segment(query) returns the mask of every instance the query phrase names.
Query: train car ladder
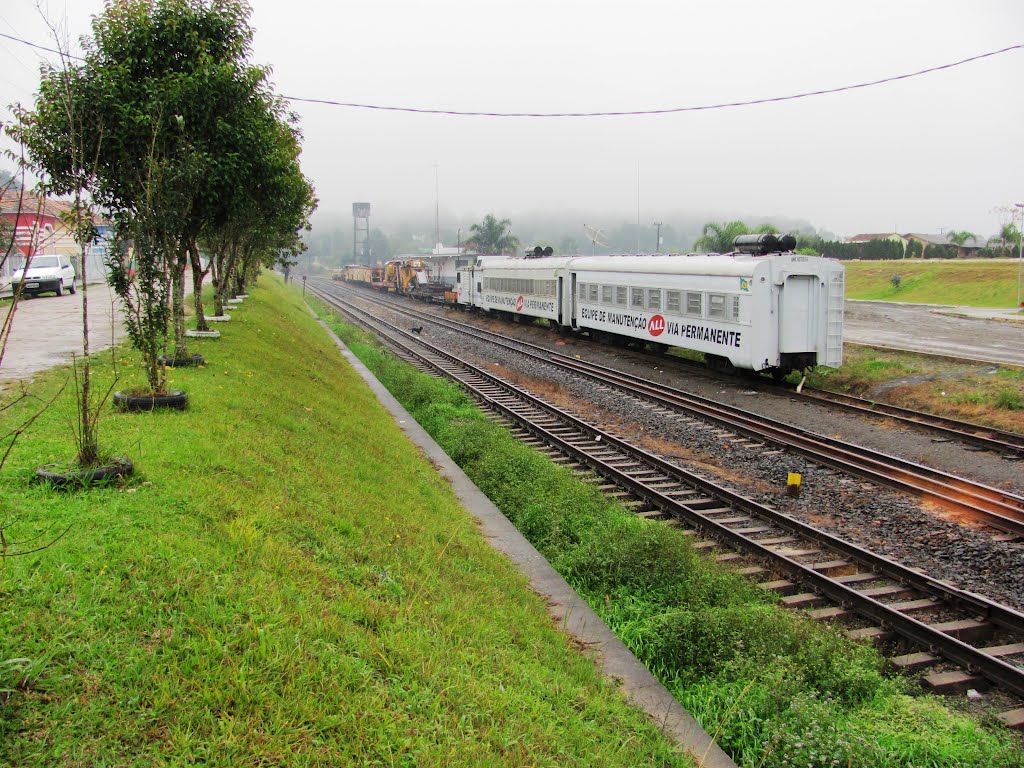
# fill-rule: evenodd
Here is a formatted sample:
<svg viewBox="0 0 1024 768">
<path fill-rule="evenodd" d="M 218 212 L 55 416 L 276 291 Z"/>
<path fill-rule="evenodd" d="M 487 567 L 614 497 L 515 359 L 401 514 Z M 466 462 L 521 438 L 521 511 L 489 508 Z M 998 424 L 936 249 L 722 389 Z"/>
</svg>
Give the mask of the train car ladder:
<svg viewBox="0 0 1024 768">
<path fill-rule="evenodd" d="M 830 367 L 837 368 L 842 364 L 843 350 L 843 340 L 842 335 L 845 292 L 845 274 L 843 269 L 834 270 L 829 276 L 827 310 L 826 347 L 824 364 Z"/>
</svg>

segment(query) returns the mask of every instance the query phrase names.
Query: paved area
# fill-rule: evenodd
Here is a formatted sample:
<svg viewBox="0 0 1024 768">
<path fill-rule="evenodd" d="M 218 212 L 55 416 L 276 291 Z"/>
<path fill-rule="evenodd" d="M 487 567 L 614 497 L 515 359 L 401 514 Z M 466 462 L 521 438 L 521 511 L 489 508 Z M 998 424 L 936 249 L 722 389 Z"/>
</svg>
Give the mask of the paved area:
<svg viewBox="0 0 1024 768">
<path fill-rule="evenodd" d="M 844 341 L 976 360 L 986 362 L 1024 366 L 1024 316 L 1011 309 L 983 309 L 964 307 L 861 301 L 847 301 L 844 322 Z"/>
<path fill-rule="evenodd" d="M 15 312 L 11 335 L 0 366 L 0 384 L 27 378 L 45 369 L 70 362 L 72 354 L 82 354 L 82 300 L 85 295 L 80 285 L 74 295 L 65 294 L 57 298 L 51 294 L 19 301 Z M 110 287 L 105 282 L 88 285 L 90 348 L 92 352 L 109 347 L 124 337 L 120 303 Z M 10 306 L 0 308 L 0 318 L 6 318 Z"/>
</svg>

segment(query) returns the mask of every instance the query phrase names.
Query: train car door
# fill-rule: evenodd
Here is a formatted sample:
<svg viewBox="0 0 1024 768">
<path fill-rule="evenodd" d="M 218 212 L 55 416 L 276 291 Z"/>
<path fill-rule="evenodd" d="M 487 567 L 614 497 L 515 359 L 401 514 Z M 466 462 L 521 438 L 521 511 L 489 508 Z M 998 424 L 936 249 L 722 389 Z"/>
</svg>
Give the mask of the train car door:
<svg viewBox="0 0 1024 768">
<path fill-rule="evenodd" d="M 784 353 L 798 353 L 815 351 L 817 347 L 818 330 L 816 326 L 816 315 L 814 311 L 814 301 L 817 278 L 813 275 L 787 275 L 779 295 L 779 352 Z"/>
<path fill-rule="evenodd" d="M 560 328 L 564 325 L 563 320 L 563 294 L 564 278 L 560 275 L 557 279 L 557 291 L 556 295 L 557 309 L 557 321 Z"/>
<path fill-rule="evenodd" d="M 576 310 L 577 296 L 577 276 L 576 272 L 570 270 L 570 283 L 569 304 L 570 322 L 573 329 L 577 329 L 577 314 Z"/>
</svg>

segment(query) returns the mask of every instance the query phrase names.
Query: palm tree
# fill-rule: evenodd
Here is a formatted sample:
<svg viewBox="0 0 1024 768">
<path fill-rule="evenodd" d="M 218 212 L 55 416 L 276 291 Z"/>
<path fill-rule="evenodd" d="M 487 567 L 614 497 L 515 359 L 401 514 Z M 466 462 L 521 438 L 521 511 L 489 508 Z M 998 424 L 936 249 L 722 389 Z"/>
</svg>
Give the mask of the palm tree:
<svg viewBox="0 0 1024 768">
<path fill-rule="evenodd" d="M 968 240 L 977 242 L 978 238 L 974 233 L 966 230 L 959 231 L 955 230 L 951 230 L 947 235 L 947 239 L 952 243 L 957 246 L 957 257 L 965 257 L 964 247 Z"/>
<path fill-rule="evenodd" d="M 1000 244 L 1000 255 L 1005 258 L 1007 243 L 1013 243 L 1018 240 L 1019 236 L 1018 230 L 1016 226 L 1013 222 L 1007 222 L 1002 225 L 998 235 L 990 239 L 989 244 L 994 244 L 997 240 Z"/>
<path fill-rule="evenodd" d="M 705 224 L 702 230 L 702 236 L 696 240 L 693 247 L 695 251 L 702 252 L 725 253 L 733 250 L 733 242 L 736 236 L 755 233 L 778 233 L 778 229 L 770 224 L 763 224 L 753 229 L 748 228 L 744 222 L 737 220 L 724 223 L 710 222 Z"/>
<path fill-rule="evenodd" d="M 970 240 L 975 242 L 978 240 L 978 236 L 971 232 L 966 230 L 959 231 L 955 230 L 951 230 L 947 235 L 948 240 L 959 248 L 963 248 L 969 239 Z"/>
<path fill-rule="evenodd" d="M 502 254 L 508 252 L 514 253 L 519 248 L 519 240 L 508 232 L 511 224 L 510 219 L 503 219 L 499 220 L 491 214 L 487 214 L 482 222 L 471 225 L 470 230 L 471 235 L 464 244 L 467 249 L 471 249 L 483 254 Z"/>
</svg>

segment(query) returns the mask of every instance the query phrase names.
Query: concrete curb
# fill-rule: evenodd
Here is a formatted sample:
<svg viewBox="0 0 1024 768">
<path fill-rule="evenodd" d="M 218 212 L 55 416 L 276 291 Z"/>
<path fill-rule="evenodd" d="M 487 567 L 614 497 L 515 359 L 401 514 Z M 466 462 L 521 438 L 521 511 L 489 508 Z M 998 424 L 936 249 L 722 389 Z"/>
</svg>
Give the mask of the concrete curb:
<svg viewBox="0 0 1024 768">
<path fill-rule="evenodd" d="M 735 764 L 669 692 L 632 653 L 628 648 L 477 487 L 319 317 L 309 308 L 345 357 L 395 419 L 412 442 L 417 445 L 450 483 L 466 510 L 472 515 L 491 544 L 513 562 L 528 579 L 533 590 L 547 600 L 549 613 L 572 636 L 589 649 L 605 676 L 618 682 L 630 702 L 647 713 L 663 732 L 695 758 L 697 765 L 709 768 L 736 768 Z"/>
</svg>

